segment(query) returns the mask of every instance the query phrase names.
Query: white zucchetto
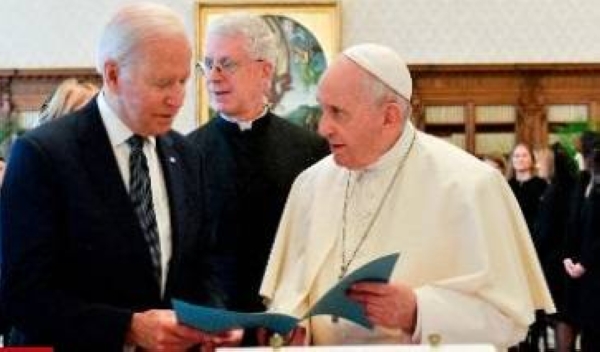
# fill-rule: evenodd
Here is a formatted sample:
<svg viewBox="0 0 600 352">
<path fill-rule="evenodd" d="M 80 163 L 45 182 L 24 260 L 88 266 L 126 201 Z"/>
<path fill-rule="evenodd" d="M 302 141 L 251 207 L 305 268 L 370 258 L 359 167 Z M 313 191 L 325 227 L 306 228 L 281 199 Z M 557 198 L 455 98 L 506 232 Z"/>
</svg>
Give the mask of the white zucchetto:
<svg viewBox="0 0 600 352">
<path fill-rule="evenodd" d="M 412 93 L 412 78 L 405 62 L 395 51 L 388 47 L 378 44 L 369 43 L 352 46 L 346 49 L 342 54 L 376 77 L 398 94 L 410 101 Z"/>
</svg>

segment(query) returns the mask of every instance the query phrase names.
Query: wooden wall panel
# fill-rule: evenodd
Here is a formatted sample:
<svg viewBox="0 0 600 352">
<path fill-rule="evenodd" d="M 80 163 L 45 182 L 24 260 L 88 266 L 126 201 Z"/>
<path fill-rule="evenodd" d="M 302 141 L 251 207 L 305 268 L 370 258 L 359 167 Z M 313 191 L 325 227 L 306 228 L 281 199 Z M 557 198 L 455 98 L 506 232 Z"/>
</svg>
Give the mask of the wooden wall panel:
<svg viewBox="0 0 600 352">
<path fill-rule="evenodd" d="M 473 113 L 477 105 L 514 105 L 517 110 L 517 120 L 514 126 L 514 132 L 518 139 L 537 145 L 545 145 L 548 141 L 548 127 L 546 119 L 547 106 L 551 104 L 587 104 L 590 112 L 589 118 L 599 127 L 600 123 L 600 64 L 560 64 L 516 65 L 414 65 L 410 67 L 413 78 L 414 89 L 413 98 L 413 118 L 417 126 L 422 129 L 426 128 L 424 117 L 425 107 L 437 105 L 463 105 L 467 113 L 465 129 L 466 137 L 466 148 L 471 152 L 475 151 L 476 119 Z M 101 82 L 93 68 L 69 68 L 64 69 L 14 70 L 0 70 L 0 111 L 6 111 L 8 101 L 12 112 L 37 111 L 44 100 L 62 80 L 73 77 L 83 81 Z"/>
<path fill-rule="evenodd" d="M 415 65 L 411 67 L 414 82 L 413 105 L 414 109 L 413 118 L 419 128 L 427 128 L 424 113 L 425 107 L 433 105 L 462 105 L 471 112 L 474 105 L 514 105 L 517 110 L 517 120 L 514 126 L 516 140 L 524 141 L 536 146 L 546 145 L 548 141 L 547 105 L 556 104 L 587 104 L 591 113 L 588 117 L 598 129 L 600 122 L 600 64 L 533 64 L 529 65 Z M 475 152 L 474 136 L 477 132 L 476 119 L 469 115 L 465 127 L 467 150 Z"/>
</svg>

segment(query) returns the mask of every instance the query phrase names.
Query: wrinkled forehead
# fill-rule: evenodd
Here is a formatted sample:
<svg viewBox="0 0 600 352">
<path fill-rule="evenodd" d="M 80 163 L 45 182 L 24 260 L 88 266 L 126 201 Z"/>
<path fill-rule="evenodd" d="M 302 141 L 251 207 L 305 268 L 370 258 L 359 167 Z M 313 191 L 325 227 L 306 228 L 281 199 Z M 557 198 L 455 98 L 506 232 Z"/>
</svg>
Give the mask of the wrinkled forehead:
<svg viewBox="0 0 600 352">
<path fill-rule="evenodd" d="M 318 86 L 319 90 L 323 89 L 330 90 L 339 90 L 342 92 L 347 92 L 354 91 L 358 88 L 362 88 L 363 84 L 362 83 L 366 80 L 368 73 L 355 63 L 344 56 L 340 56 L 327 68 L 321 77 Z"/>
<path fill-rule="evenodd" d="M 191 56 L 192 50 L 191 44 L 184 33 L 163 33 L 152 36 L 149 36 L 138 42 L 132 46 L 132 49 L 128 57 L 131 61 L 146 62 L 152 62 L 155 57 L 159 54 L 164 57 L 175 56 L 184 53 Z"/>
<path fill-rule="evenodd" d="M 317 95 L 317 101 L 322 105 L 329 105 L 346 110 L 367 109 L 371 106 L 370 101 L 370 95 L 367 89 L 368 85 L 364 72 L 350 61 L 346 62 L 339 62 L 333 65 L 324 73 L 318 86 Z"/>
</svg>

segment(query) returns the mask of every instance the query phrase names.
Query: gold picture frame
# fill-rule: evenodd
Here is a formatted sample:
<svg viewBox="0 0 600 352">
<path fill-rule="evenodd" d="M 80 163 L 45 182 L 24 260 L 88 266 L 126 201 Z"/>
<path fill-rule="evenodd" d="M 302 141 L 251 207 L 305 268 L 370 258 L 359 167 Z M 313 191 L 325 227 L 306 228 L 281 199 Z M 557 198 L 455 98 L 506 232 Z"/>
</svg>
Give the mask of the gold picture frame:
<svg viewBox="0 0 600 352">
<path fill-rule="evenodd" d="M 203 58 L 205 31 L 207 24 L 215 18 L 226 13 L 240 11 L 261 14 L 273 29 L 275 25 L 279 29 L 280 41 L 287 51 L 287 62 L 282 65 L 279 61 L 275 79 L 287 75 L 289 91 L 282 93 L 280 102 L 287 98 L 286 104 L 274 103 L 273 108 L 275 113 L 283 117 L 288 117 L 309 128 L 316 128 L 316 123 L 314 115 L 316 110 L 320 113 L 316 99 L 316 80 L 314 72 L 319 76 L 340 49 L 340 6 L 338 0 L 293 0 L 279 1 L 257 0 L 199 0 L 196 7 L 196 29 L 197 61 Z M 196 81 L 198 95 L 197 110 L 200 124 L 206 123 L 210 117 L 208 94 L 202 75 L 198 74 Z M 299 65 L 303 66 L 303 72 L 308 65 L 313 72 L 312 77 L 306 79 L 307 73 L 298 79 L 301 83 L 295 84 L 294 80 L 299 77 Z M 309 43 L 316 43 L 318 50 L 298 49 L 303 40 L 297 40 L 298 35 L 305 40 L 304 46 L 309 47 Z M 302 63 L 306 59 L 309 55 L 311 59 L 310 64 Z M 289 115 L 286 114 L 285 108 L 289 108 Z M 290 41 L 291 34 L 296 36 Z M 301 94 L 293 91 L 302 90 Z"/>
</svg>

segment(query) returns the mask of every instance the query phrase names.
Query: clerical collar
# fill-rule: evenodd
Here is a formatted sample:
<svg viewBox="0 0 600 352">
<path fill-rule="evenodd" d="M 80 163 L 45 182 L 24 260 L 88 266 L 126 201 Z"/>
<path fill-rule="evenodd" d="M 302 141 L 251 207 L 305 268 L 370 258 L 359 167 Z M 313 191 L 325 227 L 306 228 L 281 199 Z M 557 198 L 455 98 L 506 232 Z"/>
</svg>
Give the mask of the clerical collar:
<svg viewBox="0 0 600 352">
<path fill-rule="evenodd" d="M 410 151 L 410 147 L 415 137 L 416 132 L 414 127 L 409 120 L 405 124 L 404 130 L 402 134 L 391 148 L 385 153 L 375 162 L 360 170 L 355 170 L 358 174 L 375 171 L 388 169 L 397 166 L 397 163 L 402 162 L 406 159 L 406 154 Z"/>
<path fill-rule="evenodd" d="M 260 115 L 256 118 L 248 121 L 246 120 L 241 120 L 235 117 L 227 116 L 226 114 L 220 113 L 219 116 L 223 119 L 231 123 L 233 123 L 237 124 L 241 132 L 242 131 L 251 130 L 253 122 L 254 122 L 263 117 L 268 113 L 268 106 L 265 106 L 263 110 Z"/>
</svg>

